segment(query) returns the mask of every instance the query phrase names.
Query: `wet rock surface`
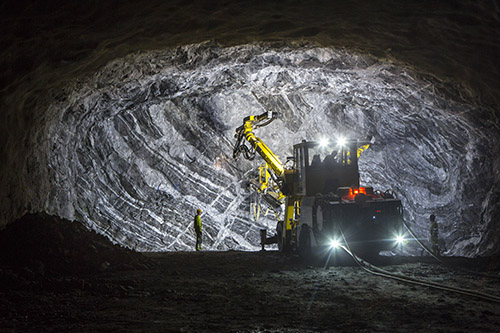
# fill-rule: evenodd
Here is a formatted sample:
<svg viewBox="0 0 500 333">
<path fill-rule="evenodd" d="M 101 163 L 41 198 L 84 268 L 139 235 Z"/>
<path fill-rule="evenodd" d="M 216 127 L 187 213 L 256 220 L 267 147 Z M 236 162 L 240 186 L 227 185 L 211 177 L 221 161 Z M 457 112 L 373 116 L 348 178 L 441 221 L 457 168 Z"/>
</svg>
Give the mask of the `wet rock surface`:
<svg viewBox="0 0 500 333">
<path fill-rule="evenodd" d="M 133 331 L 284 332 L 311 332 L 324 331 L 347 332 L 495 332 L 500 329 L 500 304 L 468 296 L 398 282 L 371 275 L 354 265 L 324 267 L 324 262 L 312 265 L 297 258 L 284 256 L 275 251 L 259 252 L 180 252 L 137 254 L 111 244 L 100 236 L 82 229 L 76 222 L 58 225 L 55 218 L 47 218 L 51 223 L 38 222 L 38 236 L 44 240 L 26 241 L 25 236 L 8 231 L 11 243 L 18 241 L 22 246 L 9 245 L 9 260 L 0 260 L 0 325 L 3 331 L 42 332 L 57 331 Z M 482 277 L 439 265 L 428 257 L 380 257 L 377 264 L 389 271 L 416 278 L 494 295 L 498 295 L 500 280 Z M 500 277 L 500 264 L 497 256 L 477 259 L 455 258 L 449 261 L 449 265 L 483 272 Z M 76 260 L 66 260 L 76 247 L 79 253 Z M 109 269 L 101 269 L 100 264 L 104 258 L 110 262 Z M 43 273 L 35 272 L 40 263 L 47 266 Z M 38 252 L 26 247 L 33 242 L 37 243 Z M 30 223 L 34 218 L 28 217 L 22 223 Z M 51 264 L 55 257 L 58 265 Z M 8 233 L 4 230 L 0 237 Z"/>
</svg>

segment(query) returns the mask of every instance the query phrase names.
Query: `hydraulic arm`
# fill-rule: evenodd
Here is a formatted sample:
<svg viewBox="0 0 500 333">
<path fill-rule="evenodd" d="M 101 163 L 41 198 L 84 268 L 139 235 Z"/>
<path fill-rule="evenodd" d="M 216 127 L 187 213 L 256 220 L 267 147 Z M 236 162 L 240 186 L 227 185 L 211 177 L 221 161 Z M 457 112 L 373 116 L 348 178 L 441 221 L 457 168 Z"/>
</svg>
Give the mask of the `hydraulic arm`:
<svg viewBox="0 0 500 333">
<path fill-rule="evenodd" d="M 279 178 L 283 176 L 284 172 L 284 169 L 283 165 L 279 159 L 260 138 L 256 137 L 253 130 L 267 125 L 273 121 L 277 114 L 272 112 L 266 112 L 257 116 L 251 116 L 244 118 L 244 124 L 236 129 L 235 138 L 236 136 L 237 141 L 233 150 L 233 157 L 237 158 L 242 152 L 246 159 L 253 160 L 256 152 L 261 156 L 272 170 L 275 176 Z M 250 144 L 252 148 L 248 148 L 243 142 L 244 137 Z"/>
<path fill-rule="evenodd" d="M 280 249 L 283 248 L 282 242 L 283 234 L 287 234 L 286 241 L 288 245 L 293 223 L 293 217 L 295 206 L 295 202 L 294 197 L 283 195 L 283 187 L 287 178 L 285 173 L 289 173 L 290 171 L 286 171 L 282 163 L 279 159 L 260 138 L 256 137 L 253 130 L 270 124 L 276 117 L 278 113 L 266 112 L 259 115 L 246 117 L 243 121 L 243 125 L 237 128 L 235 136 L 237 140 L 233 150 L 233 157 L 237 158 L 241 152 L 246 159 L 253 160 L 257 152 L 262 157 L 266 163 L 263 171 L 265 175 L 265 182 L 260 181 L 260 187 L 258 192 L 265 194 L 264 198 L 272 197 L 274 202 L 280 206 L 285 198 L 285 212 L 284 220 L 279 220 L 277 228 L 277 239 Z M 267 175 L 269 175 L 273 181 L 271 186 L 267 182 Z M 243 141 L 244 138 L 250 145 L 250 149 Z"/>
</svg>

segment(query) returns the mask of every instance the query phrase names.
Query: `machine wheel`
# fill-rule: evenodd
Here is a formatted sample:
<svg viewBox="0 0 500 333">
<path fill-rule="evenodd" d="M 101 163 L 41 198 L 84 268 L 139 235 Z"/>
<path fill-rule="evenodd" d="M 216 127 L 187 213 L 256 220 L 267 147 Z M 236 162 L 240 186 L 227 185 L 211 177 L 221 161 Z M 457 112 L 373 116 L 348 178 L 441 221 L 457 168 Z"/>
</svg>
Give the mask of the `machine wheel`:
<svg viewBox="0 0 500 333">
<path fill-rule="evenodd" d="M 278 221 L 277 226 L 277 238 L 278 248 L 280 252 L 282 252 L 284 248 L 283 239 L 283 223 L 282 221 Z"/>
<path fill-rule="evenodd" d="M 299 256 L 302 258 L 306 258 L 310 257 L 311 253 L 311 231 L 309 226 L 304 224 L 301 228 L 299 236 L 298 248 Z"/>
</svg>

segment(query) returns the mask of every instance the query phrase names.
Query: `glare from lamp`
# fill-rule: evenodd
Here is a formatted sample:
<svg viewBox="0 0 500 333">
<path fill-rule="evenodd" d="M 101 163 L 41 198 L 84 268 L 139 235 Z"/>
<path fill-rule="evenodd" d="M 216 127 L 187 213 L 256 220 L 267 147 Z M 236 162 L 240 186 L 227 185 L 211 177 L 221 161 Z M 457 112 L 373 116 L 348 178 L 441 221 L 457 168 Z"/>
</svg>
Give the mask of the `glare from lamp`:
<svg viewBox="0 0 500 333">
<path fill-rule="evenodd" d="M 338 240 L 334 239 L 330 241 L 330 247 L 334 249 L 338 248 L 340 246 L 340 242 Z"/>
<path fill-rule="evenodd" d="M 338 138 L 337 142 L 338 146 L 343 147 L 346 143 L 346 141 L 344 137 L 339 137 L 341 138 Z"/>
<path fill-rule="evenodd" d="M 321 138 L 319 142 L 319 144 L 320 148 L 324 148 L 328 146 L 329 142 L 330 141 L 326 138 Z"/>
<path fill-rule="evenodd" d="M 396 240 L 397 244 L 402 245 L 405 241 L 405 240 L 404 236 L 400 235 L 396 237 Z"/>
</svg>

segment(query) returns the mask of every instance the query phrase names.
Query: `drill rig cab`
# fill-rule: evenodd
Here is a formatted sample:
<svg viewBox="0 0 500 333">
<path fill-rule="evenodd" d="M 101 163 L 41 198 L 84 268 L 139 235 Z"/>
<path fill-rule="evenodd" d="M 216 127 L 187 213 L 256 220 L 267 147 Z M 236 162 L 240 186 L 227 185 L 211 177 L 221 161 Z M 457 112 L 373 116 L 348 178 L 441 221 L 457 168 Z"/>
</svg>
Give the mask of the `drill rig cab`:
<svg viewBox="0 0 500 333">
<path fill-rule="evenodd" d="M 288 232 L 283 230 L 290 240 L 284 247 L 289 246 L 306 257 L 315 249 L 327 252 L 332 243 L 342 243 L 344 238 L 353 252 L 365 258 L 377 255 L 380 251 L 393 249 L 397 244 L 396 239 L 402 235 L 402 203 L 389 191 L 383 193 L 368 186 L 361 187 L 358 166 L 358 158 L 363 151 L 368 148 L 369 143 L 356 140 L 340 140 L 336 143 L 303 142 L 294 146 L 295 170 L 293 183 L 296 187 L 287 196 L 294 204 L 295 210 L 289 212 L 290 224 Z"/>
<path fill-rule="evenodd" d="M 338 187 L 359 187 L 358 158 L 359 142 L 355 140 L 347 141 L 341 139 L 336 143 L 331 144 L 327 141 L 320 142 L 303 140 L 302 143 L 294 145 L 295 177 L 294 183 L 298 187 L 293 191 L 299 196 L 313 196 L 319 193 L 323 194 L 332 193 L 336 193 Z"/>
<path fill-rule="evenodd" d="M 277 116 L 273 113 L 265 113 L 258 116 L 251 116 L 244 119 L 244 124 L 236 130 L 237 141 L 232 154 L 236 159 L 241 152 L 247 158 L 252 160 L 257 152 L 264 160 L 271 176 L 265 187 L 260 190 L 266 195 L 270 194 L 285 205 L 284 216 L 278 220 L 276 238 L 280 251 L 289 252 L 295 251 L 304 256 L 308 256 L 314 251 L 328 250 L 332 242 L 340 242 L 344 237 L 352 251 L 363 257 L 376 255 L 383 250 L 390 250 L 396 246 L 396 238 L 402 235 L 402 207 L 400 202 L 391 191 L 381 192 L 367 186 L 361 187 L 358 166 L 358 157 L 371 143 L 354 140 L 341 140 L 334 142 L 303 141 L 293 146 L 293 166 L 286 168 L 264 143 L 254 135 L 253 130 L 268 124 Z M 243 137 L 250 143 L 250 148 L 244 145 Z"/>
</svg>

